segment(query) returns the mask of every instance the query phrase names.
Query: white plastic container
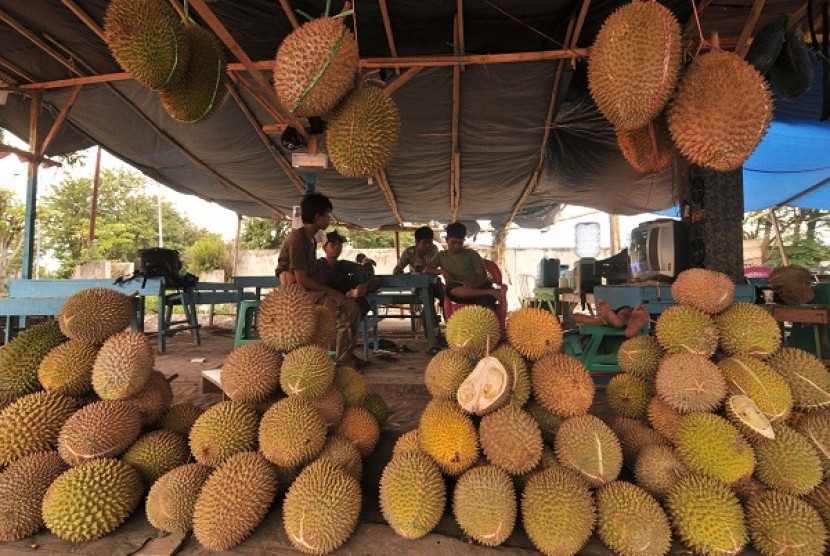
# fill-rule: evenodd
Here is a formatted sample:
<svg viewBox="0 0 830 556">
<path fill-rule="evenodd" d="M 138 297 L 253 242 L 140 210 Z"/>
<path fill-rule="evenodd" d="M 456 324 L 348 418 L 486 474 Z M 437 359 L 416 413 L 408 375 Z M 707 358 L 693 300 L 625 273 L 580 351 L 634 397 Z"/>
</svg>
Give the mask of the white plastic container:
<svg viewBox="0 0 830 556">
<path fill-rule="evenodd" d="M 577 223 L 575 227 L 575 249 L 577 257 L 582 258 L 594 258 L 599 255 L 601 251 L 600 240 L 600 224 L 596 222 L 585 222 L 581 223 Z"/>
</svg>

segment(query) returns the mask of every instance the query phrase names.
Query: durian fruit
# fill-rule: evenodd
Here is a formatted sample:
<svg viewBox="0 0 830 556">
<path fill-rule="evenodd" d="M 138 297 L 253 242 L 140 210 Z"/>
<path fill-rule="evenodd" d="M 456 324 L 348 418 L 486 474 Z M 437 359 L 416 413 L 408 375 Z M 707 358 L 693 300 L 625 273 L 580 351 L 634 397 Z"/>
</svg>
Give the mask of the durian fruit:
<svg viewBox="0 0 830 556">
<path fill-rule="evenodd" d="M 373 415 L 380 425 L 383 426 L 386 422 L 389 416 L 390 412 L 389 408 L 381 396 L 375 392 L 370 390 L 364 400 L 363 404 L 363 408 Z"/>
<path fill-rule="evenodd" d="M 517 504 L 515 488 L 509 475 L 498 467 L 490 465 L 486 465 L 473 468 L 465 472 L 458 480 L 454 488 L 452 510 L 456 521 L 464 533 L 476 541 L 486 546 L 498 546 L 507 540 L 514 528 L 517 515 Z"/>
<path fill-rule="evenodd" d="M 484 356 L 488 350 L 494 350 L 501 337 L 499 321 L 495 313 L 491 310 L 485 307 L 477 305 L 465 305 L 453 313 L 447 323 L 446 332 L 446 338 L 450 347 L 457 348 L 464 355 L 475 358 Z"/>
<path fill-rule="evenodd" d="M 121 401 L 102 400 L 83 407 L 71 416 L 62 427 L 58 439 L 58 453 L 69 465 L 76 466 L 92 459 L 119 457 L 138 438 L 141 430 L 141 417 L 137 408 L 129 403 Z"/>
<path fill-rule="evenodd" d="M 584 481 L 573 471 L 564 467 L 556 466 L 532 475 L 524 489 L 521 501 L 521 512 L 524 529 L 534 546 L 545 554 L 568 556 L 577 554 L 590 538 L 595 522 L 595 508 L 592 495 Z"/>
<path fill-rule="evenodd" d="M 9 391 L 19 395 L 32 393 L 42 389 L 38 379 L 37 372 L 40 364 L 50 351 L 66 340 L 65 336 L 61 332 L 56 322 L 49 321 L 28 328 L 12 339 L 0 354 L 0 389 Z"/>
<path fill-rule="evenodd" d="M 809 494 L 804 496 L 803 499 L 816 509 L 823 520 L 827 531 L 830 531 L 830 480 L 825 480 L 818 486 L 812 490 Z"/>
<path fill-rule="evenodd" d="M 606 387 L 606 399 L 611 409 L 618 415 L 631 418 L 640 419 L 645 417 L 648 404 L 652 396 L 652 387 L 642 379 L 627 373 L 621 373 L 612 377 Z"/>
<path fill-rule="evenodd" d="M 512 405 L 508 405 L 482 418 L 479 427 L 479 436 L 482 449 L 489 462 L 512 475 L 520 475 L 531 471 L 538 463 L 541 457 L 543 442 L 541 432 L 536 421 L 527 411 Z"/>
<path fill-rule="evenodd" d="M 393 100 L 380 89 L 367 85 L 362 85 L 352 92 L 330 117 L 327 124 L 326 141 L 329 156 L 334 167 L 342 176 L 365 179 L 375 175 L 386 167 L 391 161 L 400 135 L 400 117 L 398 109 Z"/>
<path fill-rule="evenodd" d="M 746 506 L 746 519 L 753 545 L 765 556 L 773 556 L 783 554 L 797 554 L 801 556 L 821 556 L 826 554 L 827 538 L 827 530 L 819 513 L 808 503 L 790 494 L 776 491 L 767 491 L 749 500 Z"/>
<path fill-rule="evenodd" d="M 324 307 L 320 305 L 316 305 L 315 310 L 317 318 L 317 324 L 312 342 L 327 350 L 331 349 L 332 345 L 335 341 L 336 329 L 336 313 L 328 310 Z"/>
<path fill-rule="evenodd" d="M 755 444 L 755 450 L 757 461 L 756 476 L 765 486 L 797 495 L 803 495 L 807 494 L 820 484 L 823 478 L 823 471 L 822 462 L 815 448 L 805 436 L 782 423 L 774 423 L 775 440 Z"/>
<path fill-rule="evenodd" d="M 755 442 L 761 442 L 775 439 L 775 433 L 771 423 L 767 416 L 750 397 L 742 394 L 729 396 L 725 403 L 725 414 L 730 423 L 738 429 L 745 438 Z"/>
<path fill-rule="evenodd" d="M 813 61 L 800 29 L 786 30 L 781 52 L 771 67 L 769 75 L 771 81 L 775 86 L 777 92 L 784 98 L 794 98 L 802 95 L 811 89 L 813 82 Z"/>
<path fill-rule="evenodd" d="M 138 408 L 141 414 L 142 422 L 142 426 L 148 427 L 160 419 L 170 407 L 173 399 L 173 393 L 170 383 L 165 375 L 159 371 L 153 370 L 143 388 L 136 395 L 124 400 L 132 404 Z"/>
<path fill-rule="evenodd" d="M 207 118 L 217 110 L 227 94 L 225 59 L 224 52 L 212 34 L 199 26 L 191 23 L 184 28 L 184 35 L 190 54 L 186 72 L 178 82 L 163 87 L 159 92 L 159 99 L 165 111 L 174 119 L 183 123 L 197 123 Z"/>
<path fill-rule="evenodd" d="M 283 504 L 283 523 L 289 539 L 296 549 L 306 554 L 326 554 L 335 550 L 345 543 L 354 531 L 358 523 L 361 505 L 361 492 L 359 482 L 325 458 L 311 463 L 297 477 L 287 492 Z"/>
<path fill-rule="evenodd" d="M 533 364 L 531 372 L 531 380 L 534 397 L 541 405 L 553 413 L 562 417 L 568 417 L 586 414 L 593 401 L 595 386 L 587 369 L 579 360 L 568 355 L 558 353 L 545 355 Z"/>
<path fill-rule="evenodd" d="M 38 380 L 43 388 L 48 391 L 56 391 L 71 396 L 80 396 L 89 392 L 92 388 L 91 378 L 93 365 L 98 351 L 98 346 L 92 343 L 74 340 L 70 340 L 57 346 L 46 355 L 38 367 L 37 374 Z"/>
<path fill-rule="evenodd" d="M 362 374 L 354 368 L 347 366 L 336 367 L 334 384 L 343 396 L 345 405 L 351 407 L 361 406 L 369 392 L 369 386 Z"/>
<path fill-rule="evenodd" d="M 334 384 L 320 397 L 315 399 L 307 400 L 318 413 L 328 427 L 336 427 L 341 421 L 345 412 L 346 407 L 343 393 Z"/>
<path fill-rule="evenodd" d="M 479 457 L 479 438 L 475 426 L 470 418 L 463 413 L 453 402 L 432 402 L 428 404 L 420 417 L 418 429 L 418 441 L 421 449 L 433 459 L 446 475 L 457 476 L 475 464 Z"/>
<path fill-rule="evenodd" d="M 152 348 L 143 332 L 122 332 L 112 336 L 105 341 L 98 353 L 92 371 L 92 383 L 95 393 L 103 399 L 116 400 L 128 398 L 139 393 L 148 380 L 153 369 L 154 356 Z"/>
<path fill-rule="evenodd" d="M 509 343 L 521 354 L 529 360 L 534 361 L 547 353 L 560 352 L 563 342 L 563 335 L 562 328 L 557 317 L 549 311 L 540 308 L 524 307 L 511 313 L 506 324 L 506 332 Z"/>
<path fill-rule="evenodd" d="M 193 514 L 193 532 L 200 544 L 210 550 L 220 551 L 230 549 L 242 542 L 259 524 L 267 513 L 277 492 L 278 482 L 276 468 L 258 452 L 244 451 L 231 456 L 206 479 L 197 497 Z"/>
<path fill-rule="evenodd" d="M 283 105 L 298 116 L 319 116 L 331 110 L 346 93 L 352 89 L 357 69 L 358 57 L 357 43 L 355 37 L 346 27 L 341 19 L 322 17 L 306 23 L 287 36 L 279 46 L 274 66 L 274 77 L 276 92 Z"/>
<path fill-rule="evenodd" d="M 640 128 L 629 130 L 615 129 L 617 144 L 626 160 L 637 172 L 652 174 L 661 172 L 667 168 L 676 157 L 677 153 L 669 134 L 665 117 L 661 114 Z"/>
<path fill-rule="evenodd" d="M 146 516 L 151 525 L 157 529 L 170 533 L 184 533 L 190 530 L 193 524 L 193 516 L 196 500 L 203 485 L 213 471 L 211 467 L 196 463 L 191 463 L 178 466 L 164 474 L 155 481 L 149 491 L 146 501 Z"/>
<path fill-rule="evenodd" d="M 725 419 L 716 415 L 707 413 L 693 413 L 682 417 L 676 443 L 678 452 L 686 465 L 693 471 L 714 477 L 728 485 L 752 474 L 755 468 L 755 454 L 750 444 L 741 436 L 740 432 Z"/>
<path fill-rule="evenodd" d="M 333 384 L 335 376 L 335 363 L 328 355 L 326 350 L 316 345 L 307 345 L 293 350 L 286 354 L 282 364 L 279 380 L 283 391 L 290 396 L 298 396 L 308 399 L 318 398 L 324 394 L 329 387 Z"/>
<path fill-rule="evenodd" d="M 540 404 L 534 399 L 529 402 L 525 408 L 536 421 L 539 426 L 544 441 L 549 444 L 553 444 L 555 440 L 557 430 L 565 418 L 557 415 L 553 413 Z"/>
<path fill-rule="evenodd" d="M 369 457 L 376 447 L 380 437 L 380 428 L 378 423 L 374 416 L 365 409 L 361 407 L 351 407 L 346 409 L 343 418 L 335 430 L 339 434 L 344 436 L 354 443 L 364 458 Z"/>
<path fill-rule="evenodd" d="M 398 455 L 410 452 L 422 452 L 418 439 L 418 429 L 413 429 L 399 436 L 393 447 L 392 454 L 393 459 Z"/>
<path fill-rule="evenodd" d="M 288 397 L 273 404 L 262 417 L 259 426 L 259 449 L 271 463 L 285 467 L 291 467 L 303 465 L 313 460 L 320 452 L 325 444 L 326 434 L 326 426 L 319 414 L 306 400 L 300 397 Z"/>
<path fill-rule="evenodd" d="M 762 75 L 739 56 L 731 52 L 719 50 L 712 50 L 707 53 L 696 56 L 680 81 L 673 102 L 668 111 L 669 130 L 674 142 L 684 157 L 696 164 L 721 172 L 728 172 L 740 167 L 750 156 L 766 132 L 772 117 L 773 104 L 768 86 Z"/>
<path fill-rule="evenodd" d="M 671 288 L 672 296 L 677 303 L 691 306 L 702 311 L 707 314 L 713 315 L 721 312 L 733 304 L 735 287 L 728 275 L 720 272 L 699 268 L 691 268 L 681 272 L 672 284 Z"/>
<path fill-rule="evenodd" d="M 473 372 L 474 366 L 472 361 L 457 349 L 451 348 L 437 352 L 429 362 L 424 372 L 424 382 L 430 394 L 434 399 L 443 400 L 455 400 L 458 389 L 468 376 Z"/>
<path fill-rule="evenodd" d="M 637 457 L 642 449 L 649 445 L 655 445 L 672 446 L 671 442 L 661 434 L 638 420 L 618 416 L 613 419 L 609 425 L 619 439 L 623 454 L 623 459 L 624 463 L 628 468 L 633 469 L 635 465 Z"/>
<path fill-rule="evenodd" d="M 0 412 L 4 408 L 9 405 L 21 395 L 14 392 L 9 391 L 0 389 Z"/>
<path fill-rule="evenodd" d="M 183 77 L 188 65 L 189 51 L 189 44 L 185 37 L 182 23 L 170 6 L 162 0 L 113 0 L 109 5 L 105 14 L 104 23 L 105 40 L 114 58 L 125 71 L 130 73 L 136 81 L 154 90 L 176 83 Z"/>
<path fill-rule="evenodd" d="M 813 298 L 815 293 L 810 285 L 806 284 L 787 284 L 774 289 L 775 294 L 784 304 L 795 305 L 808 304 Z"/>
<path fill-rule="evenodd" d="M 19 398 L 0 411 L 0 466 L 4 466 L 24 456 L 46 450 L 51 450 L 57 447 L 59 433 L 65 422 L 78 408 L 77 402 L 72 398 L 55 392 L 37 392 Z"/>
<path fill-rule="evenodd" d="M 264 401 L 279 388 L 280 372 L 283 357 L 265 343 L 257 342 L 245 344 L 231 352 L 223 363 L 220 379 L 222 389 L 231 400 L 242 403 L 260 403 Z"/>
<path fill-rule="evenodd" d="M 0 475 L 0 498 L 3 502 L 0 506 L 0 542 L 9 542 L 19 540 L 34 534 L 44 527 L 41 509 L 43 498 L 50 484 L 68 468 L 55 451 L 45 451 L 31 454 L 23 457 L 10 464 Z"/>
<path fill-rule="evenodd" d="M 192 426 L 204 411 L 202 408 L 190 403 L 186 402 L 172 405 L 168 408 L 158 422 L 158 428 L 165 429 L 189 437 Z"/>
<path fill-rule="evenodd" d="M 688 353 L 710 358 L 718 347 L 718 329 L 710 316 L 703 312 L 690 306 L 679 305 L 667 308 L 658 319 L 655 328 L 655 334 L 658 341 L 665 351 L 672 354 Z"/>
<path fill-rule="evenodd" d="M 789 415 L 793 404 L 791 389 L 782 376 L 771 367 L 760 360 L 743 355 L 738 355 L 719 361 L 718 366 L 729 383 L 730 392 L 734 394 L 743 394 L 751 398 L 752 400 L 770 421 L 776 421 L 784 419 Z"/>
<path fill-rule="evenodd" d="M 615 480 L 622 469 L 623 457 L 619 440 L 612 430 L 600 419 L 592 415 L 583 415 L 566 419 L 558 429 L 555 442 L 555 451 L 557 459 L 561 464 L 577 472 L 590 487 L 598 487 Z"/>
<path fill-rule="evenodd" d="M 647 406 L 647 418 L 650 425 L 658 432 L 671 441 L 675 440 L 679 431 L 680 421 L 682 414 L 674 409 L 665 402 L 657 395 L 654 395 Z"/>
<path fill-rule="evenodd" d="M 197 462 L 214 467 L 220 465 L 234 454 L 254 449 L 256 445 L 259 420 L 256 412 L 252 406 L 231 401 L 225 401 L 210 407 L 196 420 L 191 429 L 189 437 L 190 448 Z"/>
<path fill-rule="evenodd" d="M 618 349 L 617 360 L 621 370 L 643 379 L 653 379 L 656 374 L 660 360 L 663 355 L 662 349 L 654 336 L 647 336 L 639 335 L 625 340 Z"/>
<path fill-rule="evenodd" d="M 766 361 L 781 374 L 789 385 L 793 395 L 794 406 L 799 409 L 808 411 L 830 406 L 830 372 L 824 364 L 814 355 L 798 348 L 788 347 L 782 347 Z"/>
<path fill-rule="evenodd" d="M 795 425 L 795 430 L 805 436 L 815 448 L 817 453 L 822 461 L 825 477 L 830 477 L 830 414 L 824 412 L 820 413 L 808 413 L 800 422 Z"/>
<path fill-rule="evenodd" d="M 288 284 L 275 289 L 263 298 L 257 313 L 256 324 L 256 329 L 263 342 L 279 352 L 289 351 L 311 342 L 317 325 L 316 311 L 313 299 L 307 291 L 297 284 Z"/>
<path fill-rule="evenodd" d="M 120 459 L 129 464 L 139 472 L 145 484 L 149 487 L 159 478 L 169 471 L 186 463 L 190 455 L 187 439 L 183 436 L 167 430 L 158 430 L 148 432 L 137 439 L 128 449 Z"/>
<path fill-rule="evenodd" d="M 52 533 L 61 538 L 73 542 L 85 542 L 97 539 L 113 531 L 125 521 L 141 501 L 144 493 L 142 481 L 137 471 L 127 464 L 116 459 L 95 459 L 70 469 L 62 474 L 50 485 L 43 499 L 42 512 L 45 524 Z"/>
<path fill-rule="evenodd" d="M 778 324 L 769 312 L 761 306 L 747 303 L 736 303 L 716 317 L 720 347 L 727 355 L 740 354 L 764 358 L 778 350 L 781 344 L 781 334 Z"/>
<path fill-rule="evenodd" d="M 694 412 L 704 412 L 717 410 L 728 393 L 727 382 L 720 369 L 704 356 L 688 353 L 666 355 L 661 361 L 655 382 L 655 391 L 660 398 L 673 409 L 682 414 Z"/>
<path fill-rule="evenodd" d="M 473 371 L 464 380 L 458 389 L 456 399 L 461 407 L 469 413 L 481 416 L 500 408 L 508 401 L 511 383 L 511 376 L 496 357 L 488 356 L 479 360 Z"/>
<path fill-rule="evenodd" d="M 618 129 L 631 130 L 643 127 L 660 113 L 674 90 L 682 60 L 680 26 L 672 12 L 658 3 L 644 2 L 635 2 L 621 7 L 606 19 L 596 37 L 589 56 L 588 79 L 590 93 L 599 110 Z"/>
<path fill-rule="evenodd" d="M 340 467 L 351 476 L 360 481 L 362 476 L 363 464 L 361 454 L 354 443 L 344 436 L 335 434 L 328 437 L 324 446 L 317 459 L 326 458 L 336 465 Z"/>
<path fill-rule="evenodd" d="M 110 337 L 125 330 L 130 324 L 136 313 L 134 306 L 135 297 L 108 288 L 96 287 L 80 291 L 70 296 L 62 307 L 57 320 L 63 334 L 70 339 L 95 344 L 101 344 Z M 120 0 L 116 0 L 111 4 L 124 4 L 129 3 Z M 133 0 L 135 4 L 141 4 L 142 0 Z"/>
<path fill-rule="evenodd" d="M 682 460 L 674 448 L 666 445 L 651 444 L 644 446 L 639 452 L 633 469 L 637 485 L 659 500 L 663 500 L 672 486 L 681 478 L 689 474 L 690 470 Z"/>
<path fill-rule="evenodd" d="M 393 530 L 402 537 L 412 539 L 423 537 L 435 528 L 443 515 L 446 503 L 446 486 L 440 470 L 430 457 L 421 452 L 407 452 L 392 459 L 385 467 L 381 476 L 379 493 L 380 499 L 380 508 L 384 518 Z"/>
<path fill-rule="evenodd" d="M 531 386 L 530 373 L 523 357 L 513 348 L 509 344 L 503 343 L 490 354 L 497 358 L 508 372 L 510 377 L 510 391 L 507 403 L 521 407 L 527 403 L 531 394 Z"/>
<path fill-rule="evenodd" d="M 597 533 L 601 540 L 618 555 L 625 556 L 662 556 L 668 552 L 671 547 L 671 531 L 667 517 L 660 505 L 651 495 L 638 486 L 622 481 L 614 481 L 600 488 L 596 493 L 597 523 Z"/>
<path fill-rule="evenodd" d="M 729 486 L 743 504 L 762 493 L 770 490 L 764 485 L 753 475 L 753 476 L 746 477 L 730 485 Z"/>
<path fill-rule="evenodd" d="M 673 528 L 684 544 L 695 552 L 702 554 L 738 554 L 748 542 L 748 536 L 744 521 L 744 512 L 738 499 L 726 484 L 712 477 L 693 473 L 680 479 L 669 491 L 666 501 L 666 505 Z"/>
<path fill-rule="evenodd" d="M 812 276 L 809 270 L 799 265 L 789 265 L 777 268 L 769 275 L 769 281 L 776 295 L 784 304 L 794 305 L 805 304 L 812 300 L 814 293 L 810 285 L 812 281 Z"/>
</svg>

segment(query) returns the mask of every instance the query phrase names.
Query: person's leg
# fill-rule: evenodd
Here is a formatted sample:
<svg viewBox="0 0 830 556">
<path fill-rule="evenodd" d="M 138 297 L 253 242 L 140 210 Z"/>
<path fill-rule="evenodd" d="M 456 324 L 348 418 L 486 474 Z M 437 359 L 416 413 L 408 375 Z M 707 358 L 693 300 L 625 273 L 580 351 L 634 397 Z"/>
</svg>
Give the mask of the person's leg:
<svg viewBox="0 0 830 556">
<path fill-rule="evenodd" d="M 639 305 L 632 310 L 625 329 L 625 336 L 629 338 L 639 335 L 643 328 L 648 325 L 650 321 L 650 317 L 644 305 Z"/>
<path fill-rule="evenodd" d="M 577 324 L 583 325 L 607 325 L 606 321 L 600 316 L 588 315 L 578 313 L 573 315 L 573 322 Z"/>
<path fill-rule="evenodd" d="M 496 311 L 497 306 L 500 296 L 500 292 L 494 288 L 471 288 L 457 282 L 453 282 L 446 287 L 446 295 L 454 302 L 462 304 L 471 304 L 480 305 Z"/>
<path fill-rule="evenodd" d="M 356 343 L 357 331 L 360 320 L 360 309 L 354 299 L 346 298 L 341 302 L 329 295 L 323 295 L 317 302 L 336 315 L 336 363 L 351 366 L 359 366 L 364 363 L 352 353 Z"/>
<path fill-rule="evenodd" d="M 599 299 L 597 302 L 597 310 L 598 314 L 607 325 L 622 329 L 626 323 L 622 316 L 613 310 L 611 308 L 607 301 L 603 299 Z"/>
</svg>

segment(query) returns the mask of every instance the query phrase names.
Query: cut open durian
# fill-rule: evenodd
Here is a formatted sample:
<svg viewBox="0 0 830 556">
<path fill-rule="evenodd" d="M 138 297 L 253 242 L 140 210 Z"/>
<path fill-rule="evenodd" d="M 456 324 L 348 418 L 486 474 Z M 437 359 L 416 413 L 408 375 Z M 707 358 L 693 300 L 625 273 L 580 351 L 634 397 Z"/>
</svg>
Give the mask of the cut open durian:
<svg viewBox="0 0 830 556">
<path fill-rule="evenodd" d="M 507 400 L 511 391 L 509 375 L 502 363 L 495 357 L 487 356 L 480 360 L 470 375 L 466 378 L 457 391 L 457 400 L 460 406 L 467 412 L 481 416 L 502 406 Z"/>
<path fill-rule="evenodd" d="M 745 395 L 733 395 L 726 400 L 725 407 L 727 418 L 746 436 L 751 440 L 762 440 L 766 439 L 771 440 L 775 440 L 775 433 L 770 421 L 751 398 Z"/>
</svg>

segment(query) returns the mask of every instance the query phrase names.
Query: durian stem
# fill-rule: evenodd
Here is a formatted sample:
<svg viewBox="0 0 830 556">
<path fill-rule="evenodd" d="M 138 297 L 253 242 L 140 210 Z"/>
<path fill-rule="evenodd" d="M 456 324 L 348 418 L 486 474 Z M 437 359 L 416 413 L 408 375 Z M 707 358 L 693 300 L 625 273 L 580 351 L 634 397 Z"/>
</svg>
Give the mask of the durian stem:
<svg viewBox="0 0 830 556">
<path fill-rule="evenodd" d="M 295 9 L 295 13 L 296 12 L 308 21 L 312 21 L 314 18 L 312 16 L 300 9 Z"/>
<path fill-rule="evenodd" d="M 324 13 L 324 17 L 328 17 L 330 12 L 331 4 L 331 0 L 326 0 L 325 10 Z"/>
<path fill-rule="evenodd" d="M 355 10 L 351 9 L 342 12 L 334 16 L 332 16 L 332 19 L 338 19 L 346 17 L 353 14 Z"/>
</svg>

